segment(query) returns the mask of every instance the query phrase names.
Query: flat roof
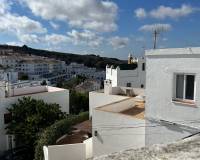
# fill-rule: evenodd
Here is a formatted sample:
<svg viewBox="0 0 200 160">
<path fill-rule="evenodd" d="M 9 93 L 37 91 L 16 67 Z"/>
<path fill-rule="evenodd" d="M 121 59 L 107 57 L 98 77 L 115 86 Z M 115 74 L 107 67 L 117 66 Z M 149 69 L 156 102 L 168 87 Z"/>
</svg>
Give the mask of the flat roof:
<svg viewBox="0 0 200 160">
<path fill-rule="evenodd" d="M 185 48 L 172 48 L 158 49 L 154 49 L 146 50 L 145 53 L 146 56 L 150 56 L 165 55 L 200 55 L 200 47 L 187 47 Z"/>
<path fill-rule="evenodd" d="M 32 95 L 41 93 L 56 92 L 66 90 L 68 89 L 59 88 L 50 86 L 47 86 L 47 90 L 41 90 L 37 91 L 30 93 L 32 92 L 27 92 L 19 94 L 17 93 L 9 97 L 14 97 L 23 96 Z M 26 86 L 25 88 L 27 88 Z"/>
<path fill-rule="evenodd" d="M 98 107 L 95 109 L 98 110 L 108 112 L 115 113 L 123 115 L 130 116 L 134 118 L 140 119 L 144 119 L 145 115 L 145 103 L 144 101 L 140 101 L 136 98 L 132 97 L 134 98 L 129 98 L 118 101 L 104 106 Z M 131 107 L 130 106 L 126 108 L 121 110 L 119 106 L 119 110 L 111 108 L 110 106 L 124 101 L 131 100 L 129 99 L 134 99 L 132 100 L 136 103 L 133 103 Z"/>
<path fill-rule="evenodd" d="M 55 87 L 49 86 L 47 86 L 48 90 L 48 92 L 55 92 L 60 91 L 67 90 L 67 89 Z"/>
</svg>

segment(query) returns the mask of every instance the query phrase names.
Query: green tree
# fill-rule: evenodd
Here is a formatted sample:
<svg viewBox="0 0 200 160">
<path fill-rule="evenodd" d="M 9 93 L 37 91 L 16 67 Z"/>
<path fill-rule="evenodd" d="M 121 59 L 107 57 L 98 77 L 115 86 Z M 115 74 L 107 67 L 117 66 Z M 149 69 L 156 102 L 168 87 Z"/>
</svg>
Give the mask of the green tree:
<svg viewBox="0 0 200 160">
<path fill-rule="evenodd" d="M 81 112 L 88 111 L 89 109 L 89 94 L 87 93 L 81 93 L 74 91 L 76 90 L 71 90 L 70 95 L 70 113 L 73 114 L 79 114 Z"/>
<path fill-rule="evenodd" d="M 54 123 L 57 119 L 58 120 L 65 118 L 65 113 L 64 113 L 60 110 L 60 106 L 57 104 L 48 104 L 41 100 L 39 100 L 33 99 L 29 97 L 25 97 L 23 98 L 18 100 L 18 102 L 12 105 L 8 110 L 12 115 L 12 121 L 8 124 L 7 129 L 7 134 L 11 134 L 15 136 L 16 145 L 18 146 L 25 145 L 30 146 L 30 152 L 26 154 L 31 154 L 33 160 L 34 150 L 35 145 L 38 137 L 42 130 L 47 127 Z"/>
</svg>

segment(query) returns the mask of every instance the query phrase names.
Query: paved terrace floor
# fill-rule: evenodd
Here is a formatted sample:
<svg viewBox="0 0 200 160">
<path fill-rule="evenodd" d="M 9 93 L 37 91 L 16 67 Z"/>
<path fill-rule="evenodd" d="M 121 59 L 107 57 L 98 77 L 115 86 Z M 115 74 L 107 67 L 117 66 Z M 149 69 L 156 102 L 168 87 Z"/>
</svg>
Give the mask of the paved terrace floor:
<svg viewBox="0 0 200 160">
<path fill-rule="evenodd" d="M 129 109 L 125 110 L 119 113 L 124 114 L 130 116 L 131 116 L 135 117 L 133 118 L 144 119 L 145 106 L 144 102 L 136 102 L 135 106 Z"/>
<path fill-rule="evenodd" d="M 138 102 L 138 99 L 134 97 L 132 98 L 129 98 L 115 102 L 112 103 L 101 107 L 96 108 L 96 110 L 100 110 L 102 111 L 109 112 L 113 113 L 120 114 L 133 117 L 134 118 L 140 119 L 144 119 L 145 115 L 145 102 L 140 100 Z M 123 106 L 124 105 L 119 106 L 115 106 L 115 104 L 118 104 L 124 101 L 126 101 L 130 100 L 131 99 L 134 101 L 132 106 L 122 110 L 118 111 L 119 110 L 115 108 L 117 107 L 122 108 Z M 114 107 L 109 107 L 112 106 Z"/>
</svg>

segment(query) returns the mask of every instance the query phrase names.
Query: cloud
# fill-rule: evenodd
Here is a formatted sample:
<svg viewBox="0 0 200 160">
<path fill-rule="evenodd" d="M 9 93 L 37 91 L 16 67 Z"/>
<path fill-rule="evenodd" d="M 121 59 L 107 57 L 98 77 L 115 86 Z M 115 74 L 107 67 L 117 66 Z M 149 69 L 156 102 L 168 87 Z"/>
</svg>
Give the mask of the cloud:
<svg viewBox="0 0 200 160">
<path fill-rule="evenodd" d="M 45 33 L 47 30 L 44 28 L 42 26 L 38 21 L 35 21 L 25 16 L 19 16 L 13 15 L 9 13 L 7 13 L 2 16 L 0 16 L 1 25 L 0 26 L 0 31 L 9 33 L 10 32 L 19 34 L 20 33 Z"/>
<path fill-rule="evenodd" d="M 39 22 L 31 19 L 25 16 L 20 16 L 10 12 L 10 9 L 12 4 L 10 1 L 0 0 L 0 20 L 1 24 L 0 27 L 0 31 L 9 34 L 13 34 L 22 42 L 32 42 L 30 41 L 36 42 L 37 40 L 37 35 L 34 34 L 38 33 L 36 34 L 46 33 L 47 31 Z"/>
<path fill-rule="evenodd" d="M 6 11 L 10 10 L 10 7 L 12 3 L 9 1 L 4 0 L 0 0 L 0 15 L 5 14 Z"/>
<path fill-rule="evenodd" d="M 193 13 L 198 10 L 200 10 L 196 8 L 189 5 L 183 4 L 182 5 L 180 8 L 174 8 L 162 5 L 157 8 L 152 10 L 148 12 L 143 8 L 139 8 L 135 10 L 136 17 L 141 18 L 150 17 L 158 19 L 165 19 L 167 18 L 176 19 L 187 16 Z"/>
<path fill-rule="evenodd" d="M 166 31 L 171 30 L 172 26 L 169 24 L 146 24 L 148 25 L 144 25 L 139 28 L 140 31 L 144 31 L 151 32 L 155 30 L 160 31 Z"/>
<path fill-rule="evenodd" d="M 144 8 L 139 8 L 134 11 L 136 17 L 139 18 L 144 18 L 148 15 L 147 14 Z"/>
<path fill-rule="evenodd" d="M 111 45 L 112 45 L 114 49 L 118 49 L 123 48 L 127 46 L 129 42 L 129 38 L 125 37 L 122 37 L 116 36 L 109 39 L 110 46 Z"/>
<path fill-rule="evenodd" d="M 40 42 L 40 38 L 35 34 L 22 34 L 18 35 L 18 38 L 21 42 L 25 44 L 32 43 L 39 43 Z"/>
<path fill-rule="evenodd" d="M 50 20 L 50 24 L 55 30 L 59 29 L 60 26 L 57 24 L 51 21 Z"/>
<path fill-rule="evenodd" d="M 23 0 L 23 1 L 31 10 L 34 15 L 42 17 L 43 19 L 50 20 L 58 20 L 67 22 L 67 23 L 73 27 L 76 27 L 85 29 L 89 29 L 101 32 L 107 32 L 114 31 L 117 29 L 117 25 L 115 21 L 117 17 L 118 6 L 113 2 L 109 1 L 89 0 L 61 0 L 57 1 L 53 0 Z"/>
<path fill-rule="evenodd" d="M 24 43 L 16 41 L 9 41 L 11 42 L 6 42 L 7 45 L 16 46 L 23 46 L 24 44 Z"/>
<path fill-rule="evenodd" d="M 195 9 L 188 5 L 184 5 L 184 4 L 179 8 L 174 8 L 163 6 L 161 6 L 156 9 L 151 11 L 150 14 L 153 18 L 161 19 L 170 18 L 175 19 L 186 16 L 194 12 L 195 10 Z"/>
<path fill-rule="evenodd" d="M 102 42 L 103 41 L 103 37 L 99 36 L 93 32 L 86 30 L 82 32 L 78 32 L 77 30 L 72 30 L 71 32 L 67 32 L 67 34 L 71 40 L 75 45 L 81 44 L 85 44 L 90 46 L 95 47 L 99 46 Z"/>
<path fill-rule="evenodd" d="M 65 36 L 66 35 L 56 34 L 51 34 L 49 35 L 45 35 L 45 38 L 44 36 L 43 41 L 49 44 L 57 45 L 58 44 L 62 43 L 66 43 L 70 41 L 69 37 Z"/>
</svg>

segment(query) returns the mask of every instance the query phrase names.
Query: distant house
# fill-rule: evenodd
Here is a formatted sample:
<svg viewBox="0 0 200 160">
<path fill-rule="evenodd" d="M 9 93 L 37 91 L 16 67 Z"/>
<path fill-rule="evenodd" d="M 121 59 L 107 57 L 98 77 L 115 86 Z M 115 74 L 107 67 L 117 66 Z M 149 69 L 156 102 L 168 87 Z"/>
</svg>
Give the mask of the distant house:
<svg viewBox="0 0 200 160">
<path fill-rule="evenodd" d="M 144 88 L 145 88 L 145 76 L 146 72 L 145 65 L 145 59 L 143 58 L 133 58 L 132 55 L 129 55 L 128 60 L 128 64 L 121 64 L 116 66 L 114 65 L 107 65 L 106 68 L 106 80 L 110 80 L 112 87 L 122 86 L 125 87 Z"/>
<path fill-rule="evenodd" d="M 75 87 L 75 90 L 78 92 L 82 93 L 86 93 L 92 91 L 99 90 L 101 86 L 100 82 L 93 80 L 87 80 L 83 82 Z"/>
<path fill-rule="evenodd" d="M 6 131 L 5 129 L 6 125 L 8 122 L 9 115 L 7 109 L 9 107 L 13 104 L 17 102 L 18 100 L 19 99 L 25 96 L 26 97 L 30 97 L 36 99 L 44 100 L 47 103 L 56 103 L 60 105 L 63 112 L 69 113 L 69 92 L 68 90 L 59 88 L 42 85 L 40 83 L 36 82 L 29 82 L 13 83 L 9 83 L 6 81 L 0 81 L 0 120 L 1 118 L 0 125 L 0 152 L 6 151 L 6 150 L 10 149 L 11 143 L 14 146 L 13 136 L 6 135 Z"/>
</svg>

